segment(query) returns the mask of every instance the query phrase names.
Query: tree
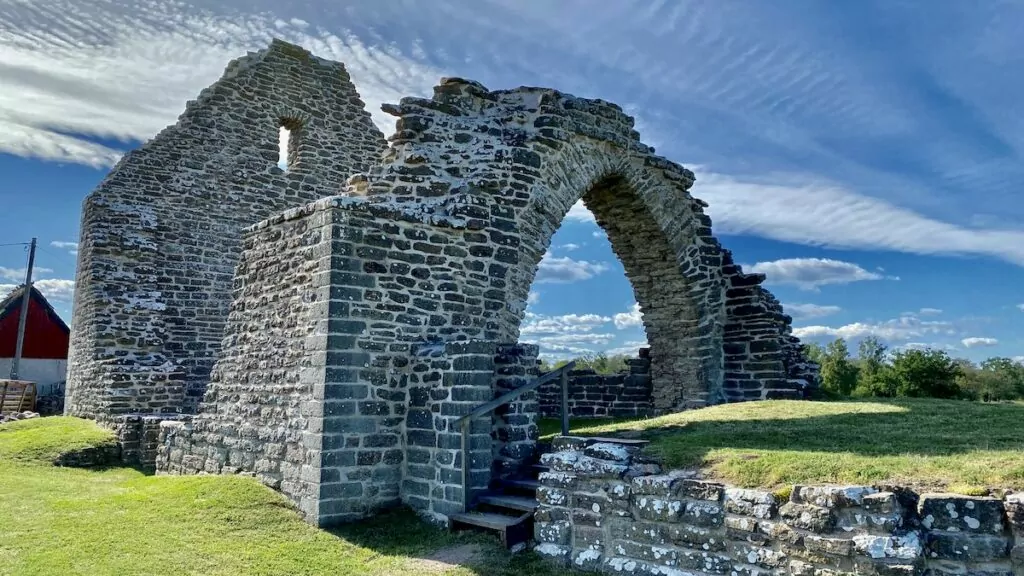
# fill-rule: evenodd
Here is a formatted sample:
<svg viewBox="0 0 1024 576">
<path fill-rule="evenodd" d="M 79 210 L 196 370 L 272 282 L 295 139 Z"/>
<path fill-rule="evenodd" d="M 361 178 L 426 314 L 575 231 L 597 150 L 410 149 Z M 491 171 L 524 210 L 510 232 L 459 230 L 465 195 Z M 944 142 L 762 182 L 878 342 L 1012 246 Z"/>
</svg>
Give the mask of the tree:
<svg viewBox="0 0 1024 576">
<path fill-rule="evenodd" d="M 825 391 L 835 395 L 848 396 L 853 390 L 857 383 L 857 367 L 850 361 L 848 348 L 844 339 L 840 338 L 829 343 L 825 349 L 820 364 L 820 371 L 822 382 L 822 387 Z"/>
<path fill-rule="evenodd" d="M 821 364 L 825 354 L 825 348 L 816 343 L 808 343 L 803 345 L 803 351 L 806 359 L 817 364 Z"/>
<path fill-rule="evenodd" d="M 943 351 L 929 349 L 925 350 L 907 350 L 898 352 L 893 355 L 891 366 L 880 373 L 870 389 L 872 395 L 887 396 L 913 397 L 958 398 L 962 392 L 957 381 L 961 371 L 961 366 Z"/>
<path fill-rule="evenodd" d="M 992 401 L 1012 400 L 1024 396 L 1024 367 L 1008 358 L 995 357 L 985 360 L 979 367 L 968 361 L 961 362 L 961 373 L 957 381 L 965 396 L 973 400 Z"/>
<path fill-rule="evenodd" d="M 858 346 L 858 381 L 856 387 L 862 391 L 880 390 L 877 382 L 884 370 L 888 368 L 886 361 L 887 348 L 875 337 L 870 336 L 863 339 Z"/>
</svg>

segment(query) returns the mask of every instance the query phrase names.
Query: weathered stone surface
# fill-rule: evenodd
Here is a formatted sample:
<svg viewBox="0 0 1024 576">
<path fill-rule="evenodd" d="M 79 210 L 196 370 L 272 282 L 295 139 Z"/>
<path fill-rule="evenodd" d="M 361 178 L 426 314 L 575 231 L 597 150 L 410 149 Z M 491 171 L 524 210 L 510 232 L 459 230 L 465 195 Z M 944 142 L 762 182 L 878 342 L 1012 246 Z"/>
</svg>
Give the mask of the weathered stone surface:
<svg viewBox="0 0 1024 576">
<path fill-rule="evenodd" d="M 1006 528 L 1004 520 L 1004 509 L 1001 501 L 994 498 L 975 497 L 941 494 L 924 494 L 920 499 L 918 512 L 923 526 L 929 530 L 942 531 L 952 530 L 996 534 L 1002 534 Z"/>
<path fill-rule="evenodd" d="M 993 506 L 993 500 L 951 495 L 917 497 L 911 490 L 894 486 L 884 487 L 795 486 L 789 501 L 777 507 L 775 494 L 766 491 L 736 488 L 690 478 L 687 473 L 674 471 L 631 479 L 628 491 L 612 500 L 606 488 L 622 483 L 585 483 L 586 493 L 578 484 L 557 499 L 574 507 L 568 520 L 575 535 L 568 545 L 572 557 L 586 558 L 578 567 L 608 573 L 676 575 L 755 575 L 764 573 L 818 576 L 848 576 L 864 574 L 883 576 L 965 575 L 1000 576 L 1012 573 L 1024 557 L 1008 530 L 1000 534 L 929 528 L 916 516 L 918 507 L 908 508 L 904 503 L 922 501 L 921 510 L 976 510 Z M 549 459 L 576 463 L 586 457 L 584 442 Z M 542 506 L 536 517 L 538 522 L 565 521 L 567 516 L 554 514 L 563 508 Z M 636 455 L 620 461 L 621 452 L 606 450 L 607 462 L 629 465 Z M 1009 495 L 1004 505 L 1011 517 L 1019 498 Z M 549 536 L 547 540 L 567 541 L 562 537 Z M 946 521 L 958 519 L 947 513 Z M 994 499 L 1001 511 L 1004 503 Z"/>
</svg>

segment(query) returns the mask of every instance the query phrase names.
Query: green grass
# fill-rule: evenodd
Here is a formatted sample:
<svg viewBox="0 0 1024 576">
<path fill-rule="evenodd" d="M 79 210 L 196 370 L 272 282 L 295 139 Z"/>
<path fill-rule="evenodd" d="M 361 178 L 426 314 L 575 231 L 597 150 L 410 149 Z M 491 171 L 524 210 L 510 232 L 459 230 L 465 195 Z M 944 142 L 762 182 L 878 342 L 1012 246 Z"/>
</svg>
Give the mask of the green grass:
<svg viewBox="0 0 1024 576">
<path fill-rule="evenodd" d="M 111 435 L 87 421 L 65 418 L 46 418 L 0 426 L 0 575 L 87 575 L 91 576 L 174 575 L 396 575 L 405 574 L 454 576 L 531 574 L 546 576 L 566 573 L 548 566 L 530 552 L 509 556 L 492 537 L 469 533 L 451 534 L 426 525 L 408 511 L 398 511 L 331 531 L 319 530 L 303 522 L 284 497 L 248 478 L 219 476 L 188 477 L 148 476 L 129 468 L 113 468 L 100 471 L 52 467 L 47 464 L 68 446 L 85 447 L 108 441 Z M 460 546 L 477 549 L 463 565 L 448 568 L 424 560 L 439 553 L 450 554 Z"/>
<path fill-rule="evenodd" d="M 35 463 L 50 464 L 63 453 L 115 443 L 114 433 L 96 426 L 92 421 L 70 417 L 50 417 L 17 421 L 0 426 L 0 461 L 18 461 L 24 463 Z"/>
<path fill-rule="evenodd" d="M 711 477 L 742 486 L 775 489 L 798 483 L 868 483 L 890 481 L 922 489 L 942 489 L 965 493 L 978 493 L 982 487 L 1024 489 L 1024 406 L 1019 403 L 989 404 L 959 401 L 909 400 L 833 402 L 773 401 L 732 404 L 649 419 L 622 422 L 572 421 L 572 433 L 586 435 L 613 435 L 625 433 L 651 440 L 648 451 L 661 457 L 668 468 L 700 467 Z M 541 429 L 547 433 L 558 428 L 557 422 L 544 421 Z"/>
</svg>

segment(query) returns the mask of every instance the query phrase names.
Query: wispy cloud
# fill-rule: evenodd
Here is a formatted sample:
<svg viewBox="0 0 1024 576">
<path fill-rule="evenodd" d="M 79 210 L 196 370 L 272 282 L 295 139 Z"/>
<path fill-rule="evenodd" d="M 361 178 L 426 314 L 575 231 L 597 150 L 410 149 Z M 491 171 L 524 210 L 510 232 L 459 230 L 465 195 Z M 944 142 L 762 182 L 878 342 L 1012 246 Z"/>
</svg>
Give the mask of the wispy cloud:
<svg viewBox="0 0 1024 576">
<path fill-rule="evenodd" d="M 943 312 L 943 310 L 935 308 L 922 308 L 918 310 L 918 314 L 923 315 L 941 315 Z"/>
<path fill-rule="evenodd" d="M 759 262 L 753 265 L 743 265 L 744 271 L 751 273 L 764 273 L 768 283 L 793 285 L 806 290 L 815 290 L 824 285 L 839 284 L 846 284 L 860 281 L 881 280 L 888 277 L 867 270 L 856 264 L 832 259 L 812 258 L 792 258 L 765 262 Z"/>
<path fill-rule="evenodd" d="M 0 7 L 0 86 L 0 151 L 16 155 L 102 166 L 111 165 L 122 151 L 93 141 L 97 137 L 125 141 L 147 139 L 176 118 L 187 101 L 216 79 L 230 60 L 265 47 L 274 36 L 311 48 L 318 56 L 344 61 L 375 118 L 389 132 L 394 122 L 379 111 L 379 104 L 407 94 L 425 93 L 445 73 L 415 58 L 384 46 L 370 45 L 352 34 L 333 33 L 299 19 L 282 20 L 269 13 L 213 12 L 178 3 L 151 3 L 123 4 L 59 0 L 44 4 L 17 2 Z"/>
<path fill-rule="evenodd" d="M 0 266 L 0 280 L 16 281 L 23 284 L 26 277 L 27 269 L 23 268 L 18 269 Z M 36 276 L 53 273 L 52 269 L 41 267 L 34 267 L 33 272 Z"/>
<path fill-rule="evenodd" d="M 983 337 L 970 337 L 960 340 L 964 347 L 968 348 L 985 347 L 996 346 L 999 342 L 997 338 Z"/>
<path fill-rule="evenodd" d="M 569 283 L 589 279 L 608 270 L 609 266 L 605 263 L 580 260 L 575 260 L 569 257 L 554 257 L 549 253 L 544 256 L 539 264 L 535 282 L 540 283 Z"/>
<path fill-rule="evenodd" d="M 837 186 L 820 183 L 773 183 L 767 180 L 745 181 L 722 175 L 704 173 L 698 175 L 693 194 L 709 202 L 708 212 L 714 219 L 716 232 L 724 234 L 746 234 L 803 244 L 837 248 L 880 249 L 921 254 L 946 255 L 980 255 L 997 257 L 1024 266 L 1024 230 L 974 229 L 926 217 L 882 200 L 868 197 Z M 793 206 L 801 206 L 801 210 L 793 210 Z"/>
<path fill-rule="evenodd" d="M 521 334 L 562 334 L 580 332 L 590 333 L 596 328 L 611 321 L 611 318 L 595 314 L 572 314 L 553 316 L 540 315 L 528 313 L 521 329 Z"/>
<path fill-rule="evenodd" d="M 70 241 L 51 241 L 50 246 L 60 249 L 67 250 L 69 254 L 73 255 L 77 255 L 78 251 L 79 243 Z"/>
<path fill-rule="evenodd" d="M 788 314 L 795 320 L 805 320 L 819 318 L 832 315 L 840 312 L 843 308 L 833 305 L 821 305 L 805 303 L 783 303 L 784 311 Z"/>
<path fill-rule="evenodd" d="M 1019 310 L 1024 311 L 1024 303 L 1020 304 L 1019 304 L 1016 306 Z"/>
<path fill-rule="evenodd" d="M 952 322 L 944 321 L 929 321 L 923 320 L 913 315 L 903 315 L 899 317 L 881 322 L 858 322 L 834 327 L 822 325 L 817 325 L 797 327 L 793 328 L 793 334 L 799 338 L 816 340 L 842 338 L 847 340 L 864 338 L 871 336 L 890 342 L 901 342 L 919 338 L 930 335 L 950 335 L 958 333 L 956 327 Z"/>
</svg>

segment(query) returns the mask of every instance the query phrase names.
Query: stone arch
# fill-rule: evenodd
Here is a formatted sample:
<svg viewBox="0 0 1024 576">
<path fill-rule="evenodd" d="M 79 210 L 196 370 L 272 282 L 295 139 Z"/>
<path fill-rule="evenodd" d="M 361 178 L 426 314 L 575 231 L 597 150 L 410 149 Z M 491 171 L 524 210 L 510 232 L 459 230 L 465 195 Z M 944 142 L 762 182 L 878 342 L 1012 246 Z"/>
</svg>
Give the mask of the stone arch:
<svg viewBox="0 0 1024 576">
<path fill-rule="evenodd" d="M 524 210 L 521 223 L 523 228 L 522 261 L 515 279 L 510 282 L 507 326 L 516 325 L 516 332 L 510 336 L 516 339 L 526 298 L 539 263 L 569 208 L 579 199 L 593 212 L 600 227 L 607 233 L 612 249 L 624 267 L 642 314 L 652 362 L 652 403 L 658 413 L 721 402 L 722 357 L 719 344 L 725 319 L 718 262 L 702 265 L 701 252 L 714 256 L 717 246 L 698 234 L 700 208 L 686 192 L 693 178 L 686 170 L 678 169 L 682 180 L 668 181 L 660 170 L 644 163 L 644 154 L 584 137 L 577 137 L 546 163 L 551 165 L 539 189 L 532 190 L 530 205 Z"/>
<path fill-rule="evenodd" d="M 400 117 L 384 165 L 369 175 L 368 200 L 396 200 L 464 220 L 467 227 L 479 229 L 466 237 L 485 238 L 493 246 L 484 252 L 490 284 L 484 309 L 463 335 L 505 342 L 516 341 L 528 291 L 551 238 L 573 203 L 581 198 L 595 212 L 630 280 L 642 311 L 651 346 L 655 411 L 663 412 L 723 401 L 724 284 L 720 246 L 710 234 L 710 220 L 703 213 L 703 203 L 688 194 L 694 175 L 684 168 L 655 155 L 653 149 L 641 143 L 630 118 L 618 106 L 598 100 L 585 100 L 547 89 L 524 88 L 492 92 L 477 83 L 460 79 L 443 79 L 431 100 L 408 98 L 384 109 Z"/>
</svg>

